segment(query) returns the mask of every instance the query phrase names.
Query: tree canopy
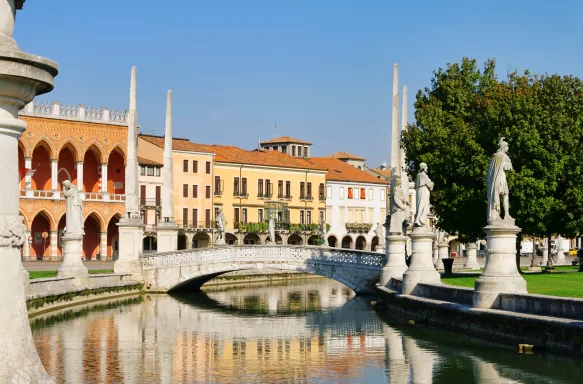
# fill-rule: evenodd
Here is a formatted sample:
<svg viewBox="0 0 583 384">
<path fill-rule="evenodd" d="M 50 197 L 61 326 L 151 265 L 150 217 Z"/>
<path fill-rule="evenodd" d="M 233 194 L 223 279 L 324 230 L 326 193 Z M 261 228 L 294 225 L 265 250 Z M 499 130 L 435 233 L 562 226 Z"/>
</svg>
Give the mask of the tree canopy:
<svg viewBox="0 0 583 384">
<path fill-rule="evenodd" d="M 500 137 L 505 137 L 510 146 L 508 154 L 512 161 L 514 172 L 507 172 L 510 195 L 510 213 L 524 234 L 548 238 L 552 233 L 570 237 L 583 231 L 583 82 L 574 76 L 532 75 L 526 70 L 522 76 L 515 72 L 509 73 L 505 81 L 497 80 L 495 59 L 488 60 L 480 72 L 475 60 L 464 58 L 461 63 L 448 64 L 445 69 L 440 68 L 433 73 L 430 86 L 417 93 L 415 104 L 415 123 L 404 132 L 401 144 L 405 151 L 410 174 L 415 174 L 421 161 L 428 164 L 429 174 L 435 185 L 431 198 L 434 212 L 439 218 L 438 227 L 450 233 L 457 233 L 462 240 L 474 241 L 484 236 L 482 229 L 486 224 L 486 174 L 491 156 L 497 151 Z"/>
</svg>

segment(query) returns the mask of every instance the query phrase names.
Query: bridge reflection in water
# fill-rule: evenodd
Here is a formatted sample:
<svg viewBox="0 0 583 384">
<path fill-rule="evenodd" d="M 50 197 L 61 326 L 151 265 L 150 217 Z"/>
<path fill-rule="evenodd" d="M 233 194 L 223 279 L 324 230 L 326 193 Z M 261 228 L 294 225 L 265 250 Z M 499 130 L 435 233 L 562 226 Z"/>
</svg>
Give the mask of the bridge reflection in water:
<svg viewBox="0 0 583 384">
<path fill-rule="evenodd" d="M 474 341 L 456 335 L 419 326 L 403 325 L 384 314 L 378 315 L 371 311 L 367 298 L 357 297 L 343 285 L 329 279 L 317 279 L 294 284 L 257 287 L 212 288 L 203 293 L 175 296 L 149 295 L 120 302 L 99 303 L 92 309 L 68 310 L 38 318 L 32 322 L 34 339 L 45 368 L 60 383 L 272 383 L 287 382 L 446 383 L 579 382 L 582 373 L 578 360 L 534 355 L 527 356 L 476 345 Z"/>
</svg>

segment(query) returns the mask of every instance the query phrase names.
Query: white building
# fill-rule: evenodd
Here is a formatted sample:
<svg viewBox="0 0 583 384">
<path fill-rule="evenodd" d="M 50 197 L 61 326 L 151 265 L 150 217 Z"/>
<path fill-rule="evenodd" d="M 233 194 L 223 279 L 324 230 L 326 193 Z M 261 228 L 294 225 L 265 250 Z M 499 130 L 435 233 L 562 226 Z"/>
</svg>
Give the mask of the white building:
<svg viewBox="0 0 583 384">
<path fill-rule="evenodd" d="M 139 173 L 138 179 L 139 187 L 139 203 L 141 214 L 145 225 L 144 232 L 145 240 L 143 246 L 145 251 L 153 251 L 157 250 L 157 246 L 155 238 L 156 226 L 161 216 L 161 191 L 163 182 L 162 173 L 163 163 L 156 161 L 138 157 Z"/>
<path fill-rule="evenodd" d="M 337 159 L 329 158 L 311 158 L 310 161 L 328 170 L 326 177 L 326 222 L 331 225 L 327 235 L 328 244 L 333 247 L 337 247 L 367 250 L 375 250 L 379 240 L 375 233 L 377 226 L 385 223 L 387 212 L 386 203 L 388 183 Z M 386 236 L 383 227 L 383 236 Z"/>
</svg>

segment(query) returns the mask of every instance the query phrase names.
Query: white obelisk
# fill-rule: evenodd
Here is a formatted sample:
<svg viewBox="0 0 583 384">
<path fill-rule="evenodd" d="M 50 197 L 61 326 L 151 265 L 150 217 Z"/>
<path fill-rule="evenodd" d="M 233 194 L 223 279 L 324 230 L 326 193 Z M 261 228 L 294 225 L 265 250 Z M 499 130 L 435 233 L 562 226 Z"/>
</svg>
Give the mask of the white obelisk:
<svg viewBox="0 0 583 384">
<path fill-rule="evenodd" d="M 115 273 L 132 273 L 132 280 L 141 281 L 142 275 L 142 267 L 140 258 L 142 254 L 142 238 L 144 226 L 143 221 L 140 217 L 139 213 L 138 198 L 138 181 L 137 177 L 138 173 L 137 152 L 137 133 L 136 84 L 136 67 L 132 67 L 131 72 L 130 95 L 128 122 L 128 143 L 125 176 L 125 194 L 126 196 L 124 217 L 120 219 L 118 224 L 119 230 L 119 255 L 118 259 L 114 264 L 114 269 Z"/>
<path fill-rule="evenodd" d="M 178 228 L 173 216 L 173 187 L 172 138 L 172 92 L 170 89 L 167 94 L 166 124 L 165 129 L 164 158 L 162 196 L 162 222 L 158 224 L 157 228 L 158 244 L 158 251 L 161 252 L 173 251 L 177 250 Z"/>
<path fill-rule="evenodd" d="M 391 139 L 391 158 L 390 167 L 392 171 L 398 174 L 401 166 L 400 159 L 400 140 L 399 117 L 399 95 L 398 72 L 398 64 L 394 64 L 393 87 L 392 110 Z"/>
</svg>

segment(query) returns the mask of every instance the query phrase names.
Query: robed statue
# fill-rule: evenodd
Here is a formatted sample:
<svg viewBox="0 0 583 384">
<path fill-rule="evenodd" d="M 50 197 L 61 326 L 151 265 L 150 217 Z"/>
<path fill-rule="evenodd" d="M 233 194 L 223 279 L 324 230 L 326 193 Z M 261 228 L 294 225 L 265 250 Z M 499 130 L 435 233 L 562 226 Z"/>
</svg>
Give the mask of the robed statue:
<svg viewBox="0 0 583 384">
<path fill-rule="evenodd" d="M 433 189 L 434 184 L 429 178 L 427 174 L 428 168 L 426 163 L 421 163 L 419 171 L 416 177 L 415 185 L 416 195 L 416 212 L 414 222 L 414 226 L 419 227 L 428 227 L 428 215 L 430 211 L 430 193 Z"/>
<path fill-rule="evenodd" d="M 404 234 L 403 227 L 408 218 L 407 210 L 409 203 L 402 189 L 402 179 L 398 176 L 393 179 L 393 184 L 390 191 L 390 212 L 389 233 L 402 235 Z"/>
<path fill-rule="evenodd" d="M 499 150 L 492 156 L 487 174 L 488 207 L 487 220 L 488 224 L 501 219 L 501 201 L 500 197 L 502 196 L 504 204 L 504 220 L 508 220 L 512 219 L 509 213 L 509 191 L 507 183 L 505 171 L 511 171 L 513 170 L 511 161 L 507 154 L 509 147 L 508 143 L 504 141 L 504 136 L 499 140 Z"/>
<path fill-rule="evenodd" d="M 268 224 L 268 229 L 270 241 L 271 243 L 276 244 L 275 231 L 275 220 L 272 218 L 270 218 Z"/>
<path fill-rule="evenodd" d="M 80 198 L 78 190 L 68 179 L 63 182 L 63 191 L 66 202 L 66 225 L 65 236 L 84 236 L 85 234 L 84 230 L 83 211 L 83 203 Z"/>
<path fill-rule="evenodd" d="M 377 222 L 377 225 L 375 229 L 375 234 L 378 238 L 378 245 L 380 246 L 384 246 L 385 244 L 385 238 L 384 234 L 383 227 L 380 223 Z"/>
<path fill-rule="evenodd" d="M 323 247 L 328 245 L 327 240 L 327 225 L 325 221 L 326 220 L 322 220 L 321 227 L 321 231 L 322 239 L 321 239 Z"/>
<path fill-rule="evenodd" d="M 218 235 L 217 243 L 220 244 L 225 244 L 225 216 L 221 208 L 220 210 L 220 207 L 216 218 L 216 223 Z"/>
</svg>

